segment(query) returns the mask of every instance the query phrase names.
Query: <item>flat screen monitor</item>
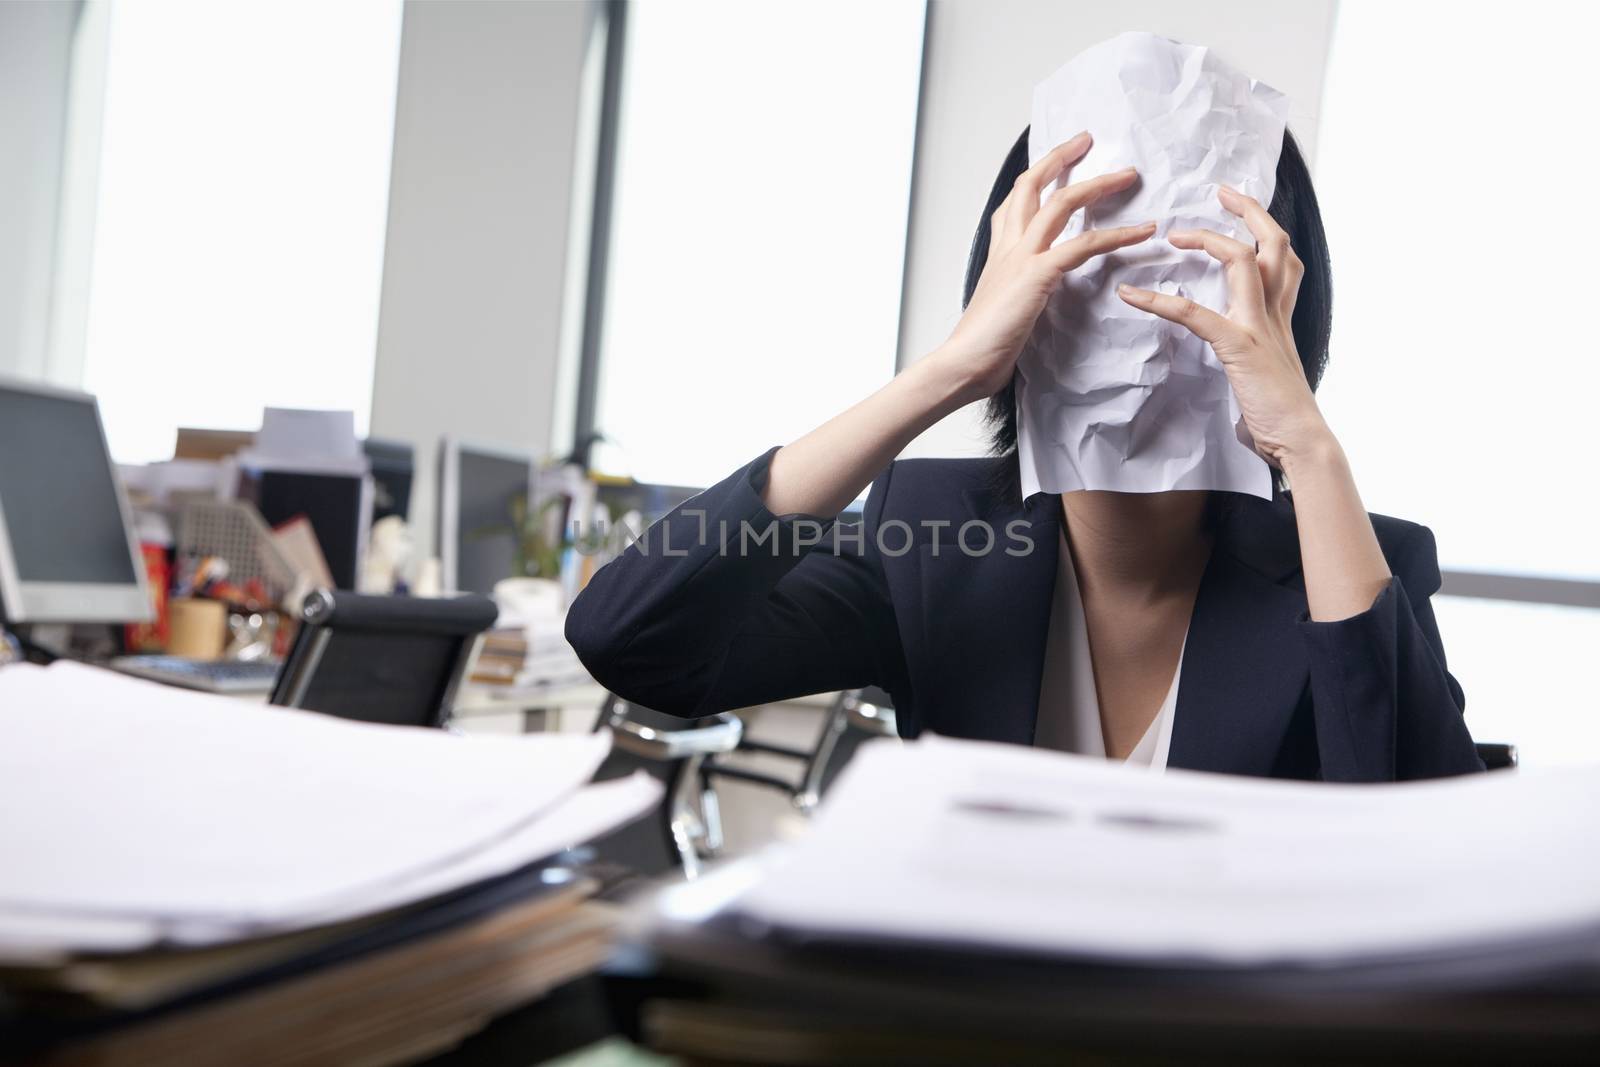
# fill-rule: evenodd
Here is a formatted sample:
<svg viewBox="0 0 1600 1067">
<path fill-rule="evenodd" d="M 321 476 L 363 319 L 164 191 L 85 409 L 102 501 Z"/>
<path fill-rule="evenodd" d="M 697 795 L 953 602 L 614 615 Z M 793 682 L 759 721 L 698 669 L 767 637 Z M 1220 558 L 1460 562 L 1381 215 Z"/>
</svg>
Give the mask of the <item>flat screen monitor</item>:
<svg viewBox="0 0 1600 1067">
<path fill-rule="evenodd" d="M 597 498 L 607 509 L 613 522 L 620 521 L 627 512 L 638 511 L 645 527 L 653 524 L 703 490 L 699 488 L 632 482 L 620 483 L 602 483 L 598 489 Z M 642 531 L 631 531 L 636 537 Z"/>
<path fill-rule="evenodd" d="M 448 592 L 490 594 L 498 581 L 514 576 L 517 542 L 512 509 L 518 500 L 526 502 L 532 490 L 535 462 L 529 453 L 468 444 L 446 436 L 440 447 L 438 538 L 443 584 Z"/>
<path fill-rule="evenodd" d="M 367 545 L 373 506 L 373 487 L 371 475 L 363 474 L 266 468 L 242 470 L 238 496 L 256 505 L 267 524 L 275 528 L 302 517 L 308 520 L 338 590 L 357 590 Z"/>
<path fill-rule="evenodd" d="M 11 623 L 130 622 L 148 620 L 151 609 L 126 497 L 111 458 L 95 398 L 87 394 L 0 379 L 0 617 Z"/>
</svg>

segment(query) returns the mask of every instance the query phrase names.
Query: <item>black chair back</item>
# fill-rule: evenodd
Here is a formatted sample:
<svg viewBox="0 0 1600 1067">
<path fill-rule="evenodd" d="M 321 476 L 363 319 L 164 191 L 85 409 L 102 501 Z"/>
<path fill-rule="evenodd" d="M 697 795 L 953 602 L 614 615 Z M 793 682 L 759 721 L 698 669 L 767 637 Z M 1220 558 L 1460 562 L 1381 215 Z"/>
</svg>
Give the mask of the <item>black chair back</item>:
<svg viewBox="0 0 1600 1067">
<path fill-rule="evenodd" d="M 476 638 L 496 621 L 497 608 L 490 598 L 475 595 L 443 599 L 367 595 L 321 590 L 306 598 L 302 624 L 270 698 L 271 704 L 306 709 L 367 722 L 434 727 L 445 724 L 470 660 Z"/>
</svg>

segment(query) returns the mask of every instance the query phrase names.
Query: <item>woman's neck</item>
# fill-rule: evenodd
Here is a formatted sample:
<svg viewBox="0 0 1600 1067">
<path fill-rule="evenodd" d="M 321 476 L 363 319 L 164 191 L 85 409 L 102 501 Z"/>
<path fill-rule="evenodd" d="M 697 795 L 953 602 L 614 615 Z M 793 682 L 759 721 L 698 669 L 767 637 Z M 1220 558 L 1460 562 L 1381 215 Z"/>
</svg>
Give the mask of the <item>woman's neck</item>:
<svg viewBox="0 0 1600 1067">
<path fill-rule="evenodd" d="M 1141 494 L 1106 491 L 1081 491 L 1062 494 L 1067 534 L 1083 597 L 1088 598 L 1097 590 L 1157 599 L 1176 593 L 1193 592 L 1210 554 L 1211 539 L 1204 522 L 1209 495 L 1206 491 L 1174 491 Z"/>
</svg>

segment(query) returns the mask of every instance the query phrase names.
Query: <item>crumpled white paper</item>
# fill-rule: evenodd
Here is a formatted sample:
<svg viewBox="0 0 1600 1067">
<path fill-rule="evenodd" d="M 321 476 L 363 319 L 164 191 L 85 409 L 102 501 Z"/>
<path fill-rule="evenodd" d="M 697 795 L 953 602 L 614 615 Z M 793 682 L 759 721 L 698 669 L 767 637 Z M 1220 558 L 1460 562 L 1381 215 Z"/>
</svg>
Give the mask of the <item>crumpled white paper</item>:
<svg viewBox="0 0 1600 1067">
<path fill-rule="evenodd" d="M 1288 97 L 1226 65 L 1213 52 L 1146 33 L 1126 33 L 1085 50 L 1035 89 L 1029 150 L 1032 163 L 1083 129 L 1093 134 L 1093 148 L 1066 176 L 1073 183 L 1133 165 L 1141 176 L 1135 188 L 1092 205 L 1072 218 L 1057 243 L 1087 230 L 1156 221 L 1157 235 L 1146 243 L 1095 259 L 1067 275 L 1049 301 L 1020 357 L 1017 403 L 1022 494 L 1093 489 L 1137 492 L 1208 488 L 1271 497 L 1271 470 L 1252 450 L 1224 370 L 1209 345 L 1178 326 L 1127 305 L 1115 293 L 1120 283 L 1187 297 L 1223 313 L 1228 308 L 1224 269 L 1203 252 L 1176 250 L 1164 239 L 1169 229 L 1208 229 L 1254 242 L 1243 222 L 1224 210 L 1216 198 L 1221 183 L 1266 203 L 1270 202 L 1288 114 Z"/>
</svg>

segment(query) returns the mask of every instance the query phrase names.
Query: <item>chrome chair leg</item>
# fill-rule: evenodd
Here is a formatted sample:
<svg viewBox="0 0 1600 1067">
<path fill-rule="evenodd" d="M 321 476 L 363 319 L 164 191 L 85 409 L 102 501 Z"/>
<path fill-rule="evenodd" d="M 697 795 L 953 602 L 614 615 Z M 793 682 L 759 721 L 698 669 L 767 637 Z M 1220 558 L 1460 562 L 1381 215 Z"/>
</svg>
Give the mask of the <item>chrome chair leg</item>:
<svg viewBox="0 0 1600 1067">
<path fill-rule="evenodd" d="M 703 756 L 690 756 L 677 776 L 676 786 L 666 802 L 670 805 L 670 826 L 671 834 L 685 877 L 691 879 L 698 876 L 704 856 L 702 844 L 706 834 L 705 824 L 696 808 L 694 789 L 699 780 Z"/>
<path fill-rule="evenodd" d="M 701 856 L 705 859 L 712 859 L 720 854 L 724 846 L 724 831 L 720 808 L 720 799 L 712 783 L 706 778 L 700 777 L 699 804 L 703 835 L 701 842 Z"/>
<path fill-rule="evenodd" d="M 798 788 L 792 798 L 793 805 L 803 815 L 810 816 L 820 801 L 823 781 L 837 745 L 848 727 L 847 705 L 852 696 L 851 692 L 842 692 L 835 699 L 830 709 L 817 744 L 807 761 L 802 773 Z"/>
</svg>

